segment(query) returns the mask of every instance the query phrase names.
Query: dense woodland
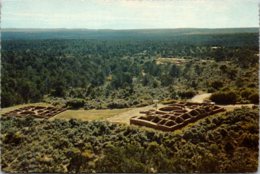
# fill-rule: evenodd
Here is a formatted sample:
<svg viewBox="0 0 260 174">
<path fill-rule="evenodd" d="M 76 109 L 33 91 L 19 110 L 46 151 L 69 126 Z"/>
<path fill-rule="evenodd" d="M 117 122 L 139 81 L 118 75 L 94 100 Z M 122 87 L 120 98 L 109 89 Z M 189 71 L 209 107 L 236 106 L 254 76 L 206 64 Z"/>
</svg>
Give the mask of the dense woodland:
<svg viewBox="0 0 260 174">
<path fill-rule="evenodd" d="M 83 122 L 76 120 L 65 121 L 59 120 L 52 121 L 6 117 L 1 118 L 1 159 L 2 170 L 6 172 L 42 172 L 46 173 L 77 172 L 144 172 L 148 173 L 157 172 L 167 173 L 172 172 L 213 172 L 217 173 L 224 172 L 228 173 L 245 172 L 256 172 L 258 165 L 258 138 L 259 130 L 258 125 L 259 113 L 258 109 L 243 108 L 231 112 L 218 114 L 200 121 L 196 124 L 179 132 L 165 133 L 158 131 L 146 130 L 133 126 L 126 126 L 99 121 Z"/>
<path fill-rule="evenodd" d="M 168 30 L 169 39 L 162 29 L 161 36 L 159 30 L 155 36 L 146 34 L 138 39 L 134 40 L 123 35 L 108 32 L 100 36 L 92 30 L 92 38 L 99 37 L 95 39 L 38 39 L 42 37 L 24 40 L 28 33 L 18 35 L 24 36 L 23 40 L 12 40 L 7 33 L 3 33 L 2 49 L 2 108 L 23 103 L 45 101 L 70 107 L 99 108 L 115 108 L 147 105 L 155 99 L 174 98 L 190 98 L 199 91 L 212 92 L 221 90 L 235 93 L 237 95 L 225 103 L 241 102 L 245 103 L 249 102 L 258 103 L 255 99 L 258 92 L 258 46 L 257 33 L 189 34 L 172 35 Z M 176 58 L 187 59 L 185 63 L 178 65 L 171 63 L 158 63 L 158 58 Z M 241 95 L 244 89 L 254 96 L 249 98 Z M 47 38 L 51 32 L 37 34 Z M 134 38 L 140 35 L 140 31 L 132 34 Z"/>
<path fill-rule="evenodd" d="M 259 104 L 258 85 L 258 68 L 259 64 L 258 37 L 258 29 L 254 28 L 243 29 L 196 29 L 117 31 L 109 30 L 93 31 L 67 30 L 33 31 L 29 30 L 19 31 L 3 31 L 2 35 L 1 102 L 2 108 L 24 103 L 45 102 L 74 109 L 80 108 L 89 109 L 138 107 L 152 104 L 155 99 L 165 102 L 175 99 L 186 100 L 200 92 L 206 92 L 213 93 L 210 99 L 217 104 Z M 174 132 L 164 132 L 128 125 L 115 124 L 103 121 L 93 121 L 85 122 L 74 119 L 68 120 L 52 120 L 31 118 L 1 117 L 1 167 L 3 171 L 8 172 L 60 173 L 65 172 L 140 172 L 152 173 L 187 172 L 256 172 L 258 165 L 259 106 L 255 105 L 253 108 L 242 107 L 233 111 L 216 114 L 200 120 Z"/>
</svg>

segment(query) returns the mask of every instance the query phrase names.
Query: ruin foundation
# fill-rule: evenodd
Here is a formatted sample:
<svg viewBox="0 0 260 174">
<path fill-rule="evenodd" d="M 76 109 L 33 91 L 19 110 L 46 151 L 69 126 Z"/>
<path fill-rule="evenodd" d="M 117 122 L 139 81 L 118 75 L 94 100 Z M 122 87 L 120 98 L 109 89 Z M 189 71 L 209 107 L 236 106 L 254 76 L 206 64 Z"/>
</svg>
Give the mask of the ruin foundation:
<svg viewBox="0 0 260 174">
<path fill-rule="evenodd" d="M 203 103 L 181 102 L 176 102 L 176 103 L 168 105 L 157 110 L 141 111 L 143 112 L 139 112 L 145 115 L 141 116 L 138 117 L 136 116 L 130 119 L 130 124 L 142 126 L 144 126 L 155 129 L 163 131 L 173 131 L 181 128 L 200 119 L 210 115 L 225 111 L 225 109 L 220 107 L 213 104 Z"/>
<path fill-rule="evenodd" d="M 60 113 L 65 111 L 67 109 L 65 108 L 59 108 L 51 107 L 33 106 L 26 106 L 28 107 L 23 107 L 9 112 L 1 115 L 6 116 L 10 116 L 23 117 L 27 117 L 29 116 L 37 118 L 49 118 Z"/>
</svg>

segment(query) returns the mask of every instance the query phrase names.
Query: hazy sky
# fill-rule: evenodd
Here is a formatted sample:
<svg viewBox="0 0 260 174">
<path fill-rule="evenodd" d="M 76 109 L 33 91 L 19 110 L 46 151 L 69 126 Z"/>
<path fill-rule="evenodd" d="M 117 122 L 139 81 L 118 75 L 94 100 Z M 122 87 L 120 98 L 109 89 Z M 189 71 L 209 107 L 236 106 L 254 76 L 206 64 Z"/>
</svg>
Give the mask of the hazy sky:
<svg viewBox="0 0 260 174">
<path fill-rule="evenodd" d="M 122 29 L 145 28 L 184 28 L 188 27 L 205 28 L 245 27 L 258 27 L 258 0 L 2 0 L 1 19 L 1 28 L 78 28 L 101 29 Z"/>
</svg>

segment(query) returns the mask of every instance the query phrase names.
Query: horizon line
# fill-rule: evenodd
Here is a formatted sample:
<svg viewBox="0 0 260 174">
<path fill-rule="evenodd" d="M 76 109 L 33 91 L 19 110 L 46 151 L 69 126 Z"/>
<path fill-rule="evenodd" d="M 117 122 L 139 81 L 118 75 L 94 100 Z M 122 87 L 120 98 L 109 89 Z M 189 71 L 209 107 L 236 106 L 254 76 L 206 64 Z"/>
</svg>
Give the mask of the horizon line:
<svg viewBox="0 0 260 174">
<path fill-rule="evenodd" d="M 211 27 L 207 28 L 201 27 L 185 27 L 167 28 L 124 28 L 120 29 L 114 28 L 69 28 L 65 27 L 57 28 L 13 28 L 11 27 L 1 28 L 1 30 L 24 30 L 28 29 L 33 30 L 66 30 L 163 30 L 180 29 L 238 29 L 255 28 L 260 28 L 259 26 L 252 26 L 248 27 Z"/>
</svg>

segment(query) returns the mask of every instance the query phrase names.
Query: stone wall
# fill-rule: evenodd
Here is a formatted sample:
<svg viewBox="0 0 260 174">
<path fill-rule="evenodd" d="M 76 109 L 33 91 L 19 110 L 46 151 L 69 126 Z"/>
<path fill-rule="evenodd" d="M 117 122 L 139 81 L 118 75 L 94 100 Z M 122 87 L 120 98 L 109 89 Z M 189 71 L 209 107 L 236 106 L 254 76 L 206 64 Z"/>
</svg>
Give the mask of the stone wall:
<svg viewBox="0 0 260 174">
<path fill-rule="evenodd" d="M 206 103 L 201 103 L 181 102 L 176 102 L 178 103 L 171 104 L 158 109 L 159 110 L 152 110 L 139 112 L 145 115 L 138 117 L 132 117 L 130 120 L 130 124 L 149 127 L 152 128 L 164 131 L 173 131 L 181 128 L 200 119 L 210 115 L 225 111 L 225 109 L 215 105 Z"/>
<path fill-rule="evenodd" d="M 23 107 L 9 112 L 2 115 L 5 116 L 13 116 L 22 117 L 26 117 L 30 116 L 38 118 L 49 118 L 62 112 L 66 110 L 66 108 L 59 108 L 51 107 L 33 106 L 26 106 L 28 107 Z"/>
</svg>

